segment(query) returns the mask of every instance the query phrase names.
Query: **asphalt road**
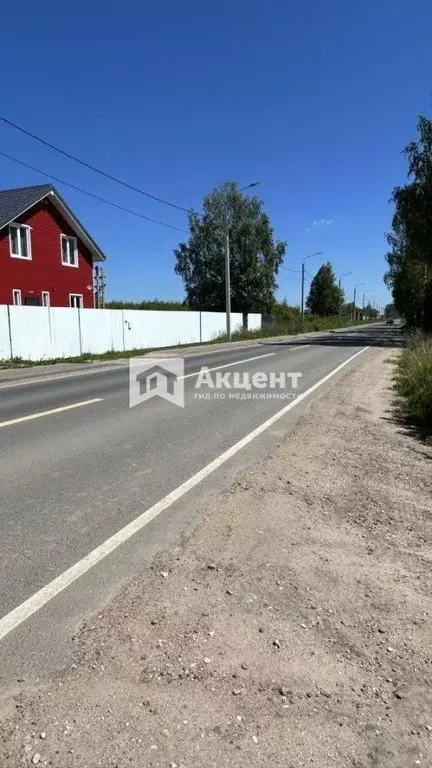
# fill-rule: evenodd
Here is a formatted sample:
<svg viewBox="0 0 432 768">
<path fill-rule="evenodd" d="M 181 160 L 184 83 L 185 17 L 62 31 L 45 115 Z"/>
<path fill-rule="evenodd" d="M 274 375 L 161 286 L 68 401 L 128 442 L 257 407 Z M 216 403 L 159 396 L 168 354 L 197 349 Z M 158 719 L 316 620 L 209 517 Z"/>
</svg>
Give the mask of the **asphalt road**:
<svg viewBox="0 0 432 768">
<path fill-rule="evenodd" d="M 394 345 L 397 331 L 379 326 L 348 334 L 330 334 L 317 340 L 260 345 L 252 349 L 231 349 L 185 359 L 185 405 L 184 409 L 158 398 L 129 409 L 129 370 L 121 365 L 102 371 L 0 387 L 0 526 L 0 620 L 16 608 L 216 458 L 280 410 L 295 395 L 306 391 L 368 344 Z M 184 532 L 206 513 L 206 498 L 223 488 L 230 473 L 254 454 L 246 450 L 226 467 L 221 467 L 206 486 L 190 493 L 87 574 L 2 639 L 3 649 L 0 664 L 0 685 L 10 685 L 23 668 L 30 675 L 43 675 L 53 657 L 57 666 L 65 659 L 72 629 L 87 611 L 96 609 L 129 576 L 159 550 L 174 546 Z M 247 390 L 223 390 L 226 398 L 215 397 L 215 391 L 207 386 L 196 388 L 198 370 L 204 365 L 221 373 L 256 374 L 302 373 L 295 391 L 288 376 L 286 386 L 253 390 L 267 399 L 235 399 L 236 395 L 247 395 Z M 296 407 L 286 416 L 285 423 L 302 413 Z M 86 403 L 70 410 L 51 412 L 77 403 Z M 276 429 L 261 443 L 268 445 Z"/>
</svg>

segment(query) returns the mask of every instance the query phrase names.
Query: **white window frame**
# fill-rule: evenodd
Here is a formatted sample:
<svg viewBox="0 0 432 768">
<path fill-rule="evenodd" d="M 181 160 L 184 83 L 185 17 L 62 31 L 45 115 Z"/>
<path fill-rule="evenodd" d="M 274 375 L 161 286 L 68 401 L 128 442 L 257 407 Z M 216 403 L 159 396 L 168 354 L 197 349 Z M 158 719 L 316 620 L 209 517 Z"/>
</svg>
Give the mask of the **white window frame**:
<svg viewBox="0 0 432 768">
<path fill-rule="evenodd" d="M 14 306 L 22 306 L 22 296 L 21 289 L 12 289 L 12 302 Z M 18 301 L 14 300 L 16 299 L 16 295 L 17 295 Z"/>
<path fill-rule="evenodd" d="M 50 308 L 50 295 L 49 291 L 42 291 L 42 306 Z M 46 298 L 46 302 L 45 300 Z"/>
<path fill-rule="evenodd" d="M 12 221 L 9 225 L 9 233 L 10 257 L 25 260 L 32 260 L 31 241 L 31 228 L 29 225 L 21 224 Z M 26 230 L 27 246 L 28 255 L 26 256 L 20 254 L 16 254 L 12 252 L 12 242 L 11 229 L 13 228 Z M 19 250 L 21 250 L 21 240 L 19 236 L 18 237 Z"/>
<path fill-rule="evenodd" d="M 72 293 L 70 294 L 69 295 L 69 305 L 71 308 L 75 308 L 79 309 L 83 308 L 83 294 L 80 294 Z M 72 298 L 79 298 L 80 300 L 80 306 L 78 307 L 72 304 Z"/>
<path fill-rule="evenodd" d="M 79 264 L 78 263 L 79 256 L 78 251 L 78 238 L 64 234 L 60 234 L 60 248 L 61 262 L 63 266 L 78 268 Z M 71 263 L 70 261 L 65 261 L 63 257 L 63 240 L 66 240 L 69 244 L 71 240 L 74 244 L 74 255 L 75 263 Z M 69 246 L 69 259 L 70 257 L 70 244 Z"/>
</svg>

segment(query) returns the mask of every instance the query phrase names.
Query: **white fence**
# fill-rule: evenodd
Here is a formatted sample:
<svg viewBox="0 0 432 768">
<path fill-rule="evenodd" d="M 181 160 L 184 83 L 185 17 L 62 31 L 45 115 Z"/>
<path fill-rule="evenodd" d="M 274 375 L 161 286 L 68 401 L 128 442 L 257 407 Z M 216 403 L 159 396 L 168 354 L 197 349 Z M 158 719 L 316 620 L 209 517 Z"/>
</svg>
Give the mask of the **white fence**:
<svg viewBox="0 0 432 768">
<path fill-rule="evenodd" d="M 35 361 L 78 356 L 85 353 L 96 354 L 111 351 L 124 351 L 172 346 L 210 341 L 225 331 L 225 314 L 216 312 L 131 310 L 52 308 L 25 306 L 0 306 L 0 361 L 16 357 Z M 261 314 L 248 314 L 248 329 L 261 328 Z M 242 327 L 242 313 L 231 313 L 231 328 L 235 330 Z"/>
</svg>

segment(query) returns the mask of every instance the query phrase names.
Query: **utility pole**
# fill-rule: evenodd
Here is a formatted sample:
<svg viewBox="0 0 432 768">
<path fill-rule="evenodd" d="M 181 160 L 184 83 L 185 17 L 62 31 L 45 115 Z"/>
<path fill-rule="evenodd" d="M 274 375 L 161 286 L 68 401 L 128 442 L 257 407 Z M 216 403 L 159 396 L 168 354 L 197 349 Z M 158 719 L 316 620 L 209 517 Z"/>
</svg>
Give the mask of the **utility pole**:
<svg viewBox="0 0 432 768">
<path fill-rule="evenodd" d="M 302 263 L 301 274 L 301 326 L 303 329 L 304 315 L 304 294 L 305 272 L 305 261 L 313 256 L 322 255 L 322 252 L 316 252 L 307 256 L 306 256 Z"/>
<path fill-rule="evenodd" d="M 354 287 L 353 306 L 353 320 L 355 323 L 356 319 L 356 293 L 357 287 L 364 285 L 364 282 L 363 282 L 356 284 Z"/>
<path fill-rule="evenodd" d="M 104 309 L 105 309 L 105 288 L 106 286 L 103 267 L 101 267 L 100 270 L 100 290 L 101 296 L 100 307 Z"/>
<path fill-rule="evenodd" d="M 94 270 L 94 305 L 96 309 L 99 308 L 99 268 L 97 265 Z"/>
<path fill-rule="evenodd" d="M 94 302 L 95 308 L 105 308 L 105 287 L 104 272 L 103 267 L 96 266 L 94 273 Z"/>
<path fill-rule="evenodd" d="M 226 334 L 229 341 L 231 338 L 231 298 L 230 275 L 230 246 L 229 231 L 228 212 L 226 209 L 225 218 L 226 233 L 225 242 L 225 287 L 226 309 Z"/>
<path fill-rule="evenodd" d="M 352 274 L 351 270 L 350 272 L 343 273 L 339 278 L 338 288 L 339 290 L 339 319 L 341 323 L 342 315 L 342 278 L 344 277 Z"/>
<path fill-rule="evenodd" d="M 364 321 L 365 299 L 366 295 L 369 293 L 370 293 L 370 289 L 363 293 L 362 300 L 362 321 Z"/>
<path fill-rule="evenodd" d="M 228 206 L 228 201 L 225 197 L 225 293 L 226 315 L 226 335 L 229 341 L 231 338 L 231 292 L 230 269 L 230 235 L 229 230 L 230 226 Z M 238 190 L 240 192 L 259 185 L 260 182 L 255 181 Z"/>
<path fill-rule="evenodd" d="M 305 265 L 303 260 L 302 264 L 301 273 L 301 325 L 303 329 L 304 313 L 304 293 L 305 271 Z"/>
</svg>

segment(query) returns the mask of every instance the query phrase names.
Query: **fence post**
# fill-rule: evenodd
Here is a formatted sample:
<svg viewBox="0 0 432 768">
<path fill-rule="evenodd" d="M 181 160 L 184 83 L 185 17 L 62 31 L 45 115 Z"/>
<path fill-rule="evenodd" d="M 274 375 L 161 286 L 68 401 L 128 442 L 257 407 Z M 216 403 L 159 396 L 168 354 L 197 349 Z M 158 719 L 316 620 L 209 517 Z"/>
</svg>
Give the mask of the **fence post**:
<svg viewBox="0 0 432 768">
<path fill-rule="evenodd" d="M 78 316 L 78 320 L 79 340 L 79 344 L 80 356 L 82 356 L 83 352 L 82 341 L 81 320 L 81 309 L 77 307 Z"/>
<path fill-rule="evenodd" d="M 12 337 L 11 324 L 10 311 L 10 307 L 11 306 L 7 305 L 7 309 L 8 327 L 9 343 L 10 351 L 10 355 L 11 361 L 13 358 L 13 348 Z"/>
<path fill-rule="evenodd" d="M 121 310 L 122 316 L 122 330 L 123 346 L 123 350 L 125 353 L 125 324 L 124 311 L 123 309 Z"/>
</svg>

